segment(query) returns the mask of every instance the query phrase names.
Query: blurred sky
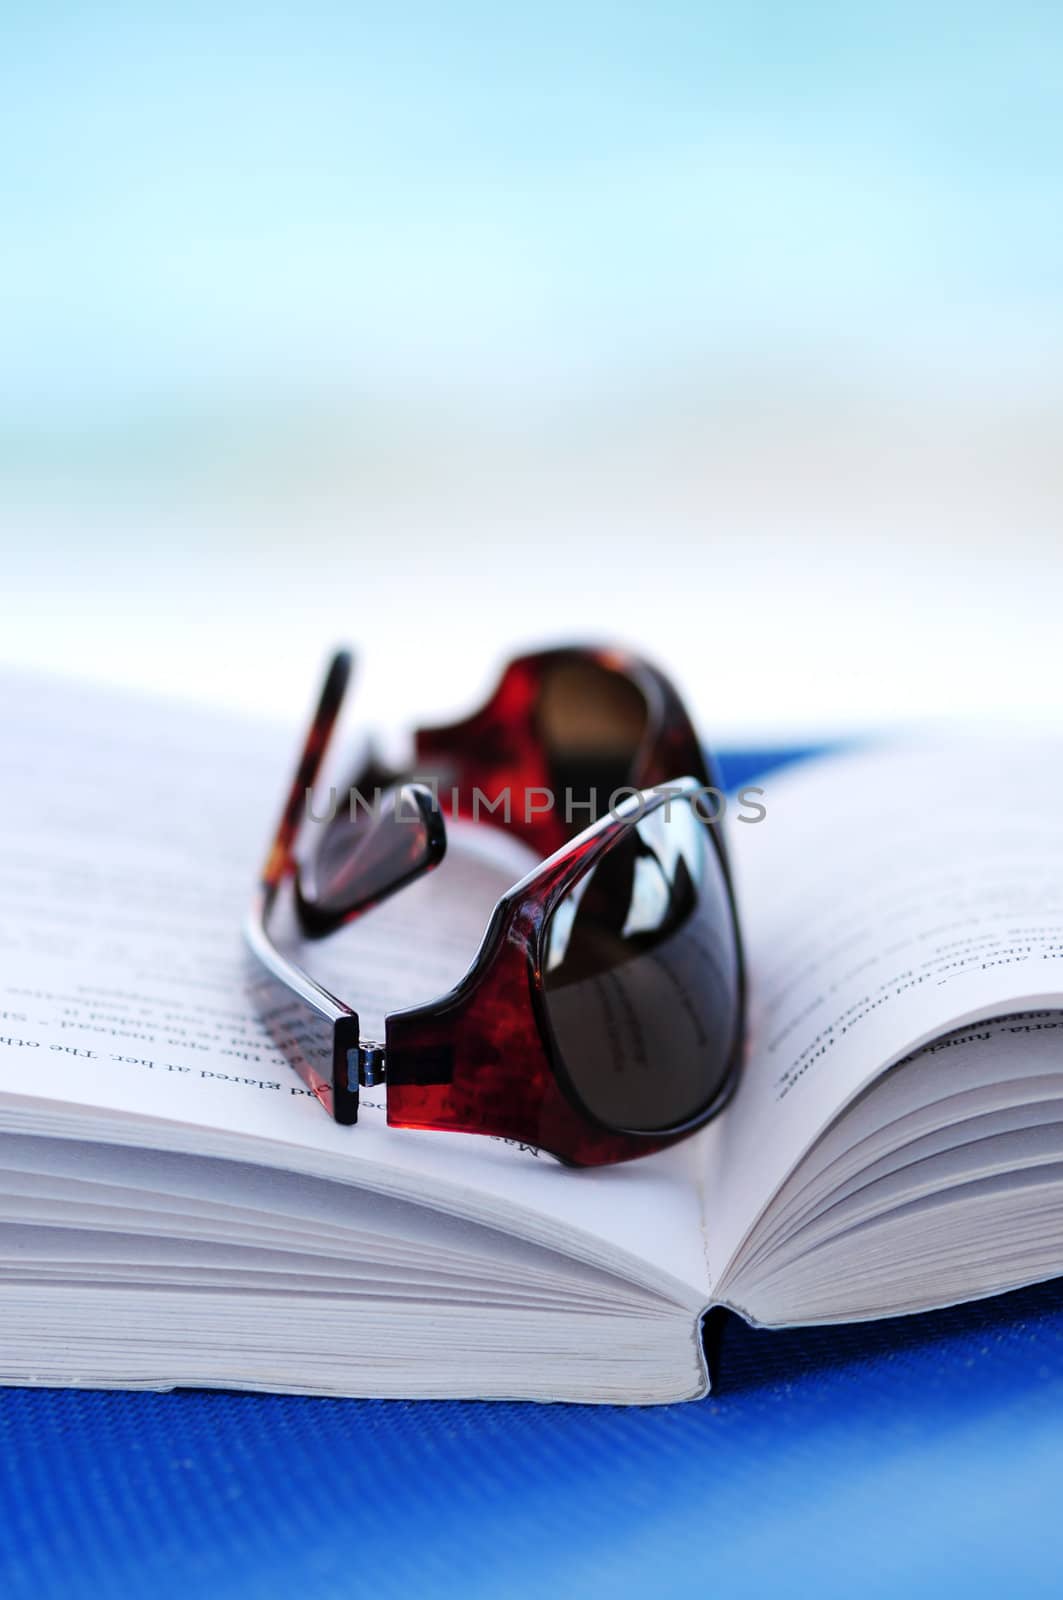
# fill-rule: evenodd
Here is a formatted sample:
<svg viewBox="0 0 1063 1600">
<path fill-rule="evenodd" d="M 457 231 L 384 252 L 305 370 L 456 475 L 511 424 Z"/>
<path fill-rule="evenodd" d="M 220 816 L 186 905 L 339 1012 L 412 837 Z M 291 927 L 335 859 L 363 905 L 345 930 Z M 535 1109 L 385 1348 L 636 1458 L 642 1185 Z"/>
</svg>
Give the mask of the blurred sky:
<svg viewBox="0 0 1063 1600">
<path fill-rule="evenodd" d="M 1063 12 L 1058 5 L 554 4 L 98 4 L 0 3 L 0 658 L 290 714 L 304 705 L 322 652 L 338 637 L 364 648 L 367 700 L 382 716 L 452 710 L 474 696 L 509 645 L 564 634 L 617 635 L 671 665 L 716 736 L 802 736 L 920 716 L 1059 718 L 1063 383 Z"/>
</svg>

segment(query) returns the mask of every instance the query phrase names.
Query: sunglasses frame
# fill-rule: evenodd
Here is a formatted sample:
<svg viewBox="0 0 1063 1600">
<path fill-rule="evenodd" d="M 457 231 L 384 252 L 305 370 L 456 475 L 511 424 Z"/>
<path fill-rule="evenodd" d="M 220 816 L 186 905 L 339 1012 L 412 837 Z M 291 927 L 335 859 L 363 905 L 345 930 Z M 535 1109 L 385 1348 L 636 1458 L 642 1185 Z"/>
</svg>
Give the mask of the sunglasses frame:
<svg viewBox="0 0 1063 1600">
<path fill-rule="evenodd" d="M 502 719 L 520 731 L 529 727 L 527 709 L 542 674 L 563 657 L 586 659 L 627 674 L 647 698 L 649 732 L 633 768 L 632 794 L 594 824 L 562 843 L 499 899 L 466 975 L 443 997 L 388 1015 L 384 1043 L 362 1039 L 356 1012 L 321 986 L 272 940 L 268 925 L 279 896 L 298 882 L 297 846 L 301 819 L 342 702 L 351 660 L 342 652 L 331 664 L 245 930 L 249 945 L 274 983 L 262 1012 L 269 1032 L 312 1092 L 340 1123 L 356 1123 L 360 1088 L 384 1084 L 389 1127 L 485 1134 L 552 1156 L 572 1167 L 612 1164 L 663 1149 L 712 1119 L 734 1092 L 742 1056 L 745 979 L 732 883 L 721 830 L 697 811 L 723 879 L 735 938 L 738 1022 L 724 1075 L 713 1098 L 682 1123 L 649 1133 L 606 1126 L 583 1105 L 556 1045 L 545 1005 L 542 974 L 546 930 L 556 904 L 624 832 L 661 807 L 688 803 L 713 785 L 710 767 L 675 690 L 657 670 L 630 656 L 572 648 L 521 658 L 509 666 L 492 700 L 468 721 L 416 735 L 417 760 L 470 750 L 477 783 L 542 777 L 542 750 L 515 753 L 490 735 Z M 446 844 L 434 794 L 413 782 L 397 786 L 400 803 L 421 815 L 428 828 L 430 867 L 440 859 Z M 303 932 L 318 936 L 369 910 L 384 893 L 359 904 L 357 911 L 321 921 Z M 530 840 L 540 848 L 556 836 L 557 815 L 549 814 Z M 292 1020 L 292 996 L 309 1009 L 301 1022 Z M 388 894 L 415 875 L 408 873 L 386 889 Z"/>
</svg>

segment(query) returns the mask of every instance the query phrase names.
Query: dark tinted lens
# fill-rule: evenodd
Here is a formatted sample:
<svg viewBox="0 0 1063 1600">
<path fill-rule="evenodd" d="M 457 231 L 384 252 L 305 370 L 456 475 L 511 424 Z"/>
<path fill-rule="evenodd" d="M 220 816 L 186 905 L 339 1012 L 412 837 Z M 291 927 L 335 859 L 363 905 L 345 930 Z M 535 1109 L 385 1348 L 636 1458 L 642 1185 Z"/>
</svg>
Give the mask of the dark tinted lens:
<svg viewBox="0 0 1063 1600">
<path fill-rule="evenodd" d="M 541 684 L 537 709 L 537 729 L 546 751 L 550 780 L 556 795 L 567 795 L 571 814 L 577 819 L 570 832 L 579 832 L 589 818 L 604 815 L 615 792 L 632 784 L 634 762 L 646 732 L 648 709 L 642 693 L 627 676 L 584 656 L 563 657 L 546 671 Z"/>
<path fill-rule="evenodd" d="M 563 657 L 543 673 L 536 712 L 540 734 L 551 754 L 558 755 L 574 751 L 586 754 L 615 755 L 631 760 L 644 734 L 648 710 L 642 693 L 623 672 L 609 669 L 587 656 Z"/>
<path fill-rule="evenodd" d="M 640 1132 L 660 1131 L 694 1119 L 721 1090 L 731 1061 L 740 1020 L 738 954 L 727 886 L 707 827 L 687 800 L 672 800 L 632 825 L 555 907 L 546 931 L 542 978 L 547 1015 L 565 1070 L 585 1108 L 608 1127 Z"/>
<path fill-rule="evenodd" d="M 429 815 L 425 807 L 416 804 L 414 790 L 393 791 L 382 798 L 376 815 L 338 816 L 327 832 L 317 860 L 317 893 L 321 907 L 343 913 L 374 901 L 415 876 L 430 863 Z"/>
<path fill-rule="evenodd" d="M 392 893 L 439 862 L 445 850 L 445 831 L 432 794 L 421 786 L 412 784 L 392 789 L 379 798 L 374 811 L 339 809 L 326 825 L 316 851 L 311 851 L 300 873 L 297 885 L 298 902 L 303 925 L 314 931 L 358 912 Z"/>
</svg>

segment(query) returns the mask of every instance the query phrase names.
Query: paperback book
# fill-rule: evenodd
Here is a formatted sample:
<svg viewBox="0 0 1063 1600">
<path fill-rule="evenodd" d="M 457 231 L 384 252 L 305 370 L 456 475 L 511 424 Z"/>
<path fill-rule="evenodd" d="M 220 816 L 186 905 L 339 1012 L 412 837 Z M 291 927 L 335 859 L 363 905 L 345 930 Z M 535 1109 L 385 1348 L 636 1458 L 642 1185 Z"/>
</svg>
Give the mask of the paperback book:
<svg viewBox="0 0 1063 1600">
<path fill-rule="evenodd" d="M 608 1168 L 569 1170 L 531 1147 L 482 1137 L 389 1129 L 380 1095 L 364 1090 L 356 1127 L 331 1122 L 273 1042 L 261 1019 L 263 978 L 241 941 L 241 922 L 292 755 L 290 730 L 117 692 L 11 675 L 4 683 L 0 784 L 0 1382 L 124 1387 L 223 1386 L 333 1395 L 513 1398 L 642 1404 L 700 1397 L 710 1386 L 701 1333 L 707 1311 L 720 1305 L 763 1327 L 894 1316 L 995 1293 L 1063 1272 L 1063 824 L 1057 800 L 1060 756 L 1044 745 L 917 741 L 817 758 L 765 779 L 756 825 L 726 820 L 749 974 L 749 1037 L 738 1091 L 719 1117 L 672 1149 Z M 496 827 L 458 825 L 441 868 L 323 946 L 314 959 L 366 1022 L 445 992 L 466 970 L 495 900 L 527 867 L 527 851 Z"/>
</svg>

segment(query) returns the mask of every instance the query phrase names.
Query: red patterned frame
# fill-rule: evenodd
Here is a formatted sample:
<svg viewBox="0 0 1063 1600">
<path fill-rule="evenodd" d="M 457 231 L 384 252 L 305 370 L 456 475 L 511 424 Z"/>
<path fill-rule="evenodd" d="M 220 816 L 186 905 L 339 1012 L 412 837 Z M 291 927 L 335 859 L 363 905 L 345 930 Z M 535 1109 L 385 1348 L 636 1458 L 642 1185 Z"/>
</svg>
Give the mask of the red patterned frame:
<svg viewBox="0 0 1063 1600">
<path fill-rule="evenodd" d="M 446 814 L 469 816 L 468 799 L 477 788 L 488 796 L 510 791 L 516 818 L 509 826 L 544 857 L 566 844 L 572 836 L 558 811 L 542 812 L 527 822 L 524 801 L 530 791 L 550 788 L 551 775 L 545 748 L 536 725 L 536 710 L 547 678 L 556 669 L 570 661 L 588 662 L 633 684 L 647 705 L 644 734 L 626 777 L 626 785 L 640 792 L 684 776 L 696 777 L 702 786 L 719 790 L 716 777 L 677 690 L 660 670 L 636 654 L 623 650 L 569 645 L 527 654 L 509 661 L 488 701 L 470 717 L 452 724 L 415 731 L 415 772 L 422 774 L 435 767 L 448 769 L 448 783 L 457 788 L 460 804 L 455 812 L 445 783 L 440 785 L 440 798 Z"/>
<path fill-rule="evenodd" d="M 656 1151 L 681 1139 L 715 1115 L 733 1092 L 741 1061 L 744 984 L 740 938 L 729 869 L 719 828 L 705 825 L 727 889 L 737 953 L 739 1020 L 720 1090 L 686 1122 L 654 1134 L 620 1130 L 603 1125 L 581 1103 L 554 1043 L 543 999 L 542 958 L 545 931 L 555 904 L 624 830 L 658 807 L 717 786 L 677 692 L 658 670 L 625 653 L 567 647 L 511 662 L 486 707 L 465 722 L 416 734 L 417 762 L 444 758 L 459 776 L 458 795 L 476 785 L 488 793 L 508 787 L 515 793 L 549 784 L 544 752 L 534 736 L 534 709 L 543 674 L 564 657 L 579 656 L 631 677 L 647 701 L 647 731 L 632 767 L 630 787 L 640 791 L 573 839 L 558 838 L 562 819 L 554 811 L 514 825 L 528 841 L 553 852 L 499 900 L 472 965 L 456 987 L 436 1001 L 387 1016 L 384 1044 L 360 1040 L 357 1014 L 315 982 L 275 946 L 267 927 L 278 894 L 300 874 L 296 851 L 299 814 L 320 765 L 349 676 L 350 656 L 336 656 L 329 671 L 247 926 L 248 942 L 278 988 L 308 1005 L 321 1024 L 321 1039 L 312 1047 L 290 1023 L 270 1030 L 313 1092 L 341 1123 L 357 1121 L 359 1084 L 385 1084 L 389 1126 L 487 1134 L 552 1154 L 567 1165 L 611 1164 Z M 423 862 L 411 869 L 408 828 L 394 842 L 396 886 L 434 865 L 443 853 L 442 834 L 433 827 Z M 434 795 L 410 780 L 403 789 L 408 802 L 441 824 Z M 335 927 L 383 897 L 379 894 L 330 921 Z M 310 918 L 310 935 L 329 932 L 330 918 Z M 384 835 L 374 857 L 385 860 L 390 846 Z"/>
</svg>

